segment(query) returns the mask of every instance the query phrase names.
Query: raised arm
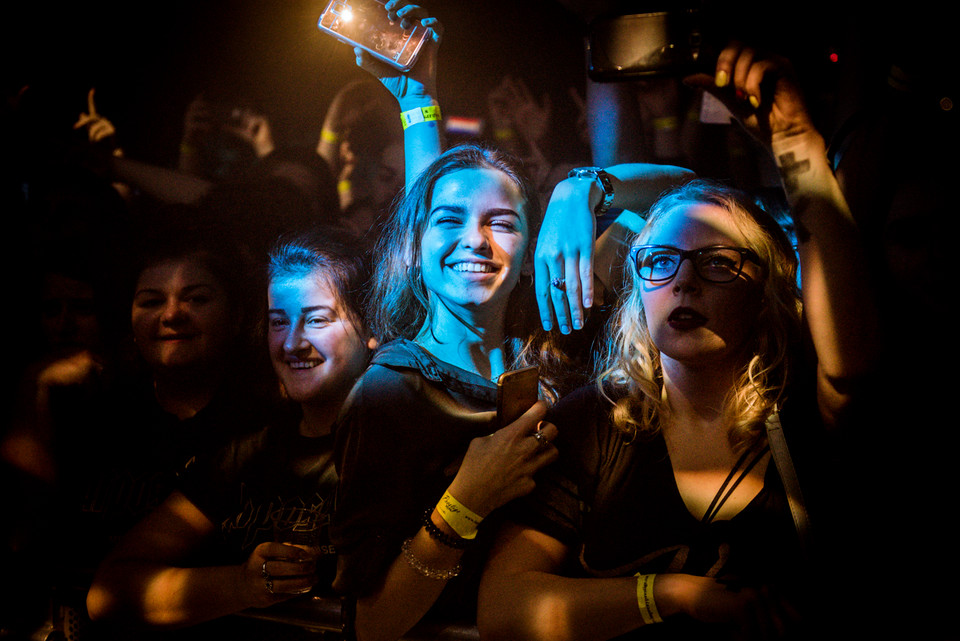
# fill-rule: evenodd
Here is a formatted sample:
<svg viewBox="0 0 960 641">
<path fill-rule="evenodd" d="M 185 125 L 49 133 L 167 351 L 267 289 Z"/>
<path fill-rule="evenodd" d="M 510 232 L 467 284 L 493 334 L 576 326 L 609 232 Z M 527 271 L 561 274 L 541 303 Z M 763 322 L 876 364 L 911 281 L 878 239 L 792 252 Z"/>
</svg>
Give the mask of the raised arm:
<svg viewBox="0 0 960 641">
<path fill-rule="evenodd" d="M 674 166 L 637 163 L 612 166 L 606 169 L 613 198 L 609 207 L 624 210 L 600 237 L 596 237 L 596 208 L 603 201 L 604 193 L 598 181 L 589 176 L 567 178 L 556 186 L 548 204 L 537 242 L 535 261 L 536 290 L 542 325 L 548 331 L 556 326 L 564 333 L 583 327 L 585 311 L 597 299 L 594 278 L 607 290 L 615 290 L 626 239 L 643 227 L 643 215 L 663 191 L 696 177 L 692 171 Z M 552 283 L 556 278 L 562 281 L 561 288 Z"/>
<path fill-rule="evenodd" d="M 442 34 L 442 26 L 436 18 L 430 17 L 424 8 L 405 0 L 390 0 L 384 5 L 391 19 L 399 19 L 406 28 L 416 22 L 428 29 L 428 37 L 413 68 L 405 73 L 374 59 L 359 48 L 355 49 L 357 64 L 377 78 L 397 100 L 401 117 L 404 121 L 405 184 L 409 187 L 419 174 L 440 154 L 442 148 L 436 80 L 437 53 Z"/>
<path fill-rule="evenodd" d="M 831 423 L 847 404 L 856 381 L 872 369 L 878 355 L 879 319 L 867 272 L 867 263 L 860 233 L 828 161 L 823 137 L 815 128 L 790 67 L 785 60 L 760 56 L 751 49 L 735 45 L 725 49 L 719 57 L 716 77 L 692 79 L 721 99 L 748 130 L 771 151 L 776 162 L 797 232 L 804 313 L 816 353 L 820 410 L 826 420 Z"/>
<path fill-rule="evenodd" d="M 132 529 L 99 566 L 87 597 L 87 607 L 92 620 L 140 623 L 159 628 L 171 628 L 191 625 L 241 611 L 251 607 L 264 607 L 287 599 L 313 586 L 314 559 L 303 560 L 304 552 L 297 547 L 271 542 L 259 544 L 245 562 L 239 565 L 200 567 L 184 567 L 185 560 L 216 534 L 216 526 L 183 494 L 176 492 Z M 268 589 L 267 578 L 274 582 Z"/>
</svg>

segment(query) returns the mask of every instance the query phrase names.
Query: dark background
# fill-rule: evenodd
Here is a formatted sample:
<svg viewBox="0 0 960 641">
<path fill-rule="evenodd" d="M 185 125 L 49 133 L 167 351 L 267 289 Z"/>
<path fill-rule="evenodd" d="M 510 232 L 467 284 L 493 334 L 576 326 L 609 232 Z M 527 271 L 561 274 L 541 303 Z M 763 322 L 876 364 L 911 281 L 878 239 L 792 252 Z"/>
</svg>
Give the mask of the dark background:
<svg viewBox="0 0 960 641">
<path fill-rule="evenodd" d="M 175 157 L 185 108 L 196 94 L 253 102 L 268 114 L 283 141 L 315 143 L 329 99 L 349 80 L 366 76 L 355 65 L 350 48 L 322 34 L 315 26 L 326 0 L 210 0 L 195 2 L 173 0 L 164 3 L 104 2 L 51 5 L 20 3 L 3 12 L 7 94 L 27 84 L 44 97 L 56 126 L 70 125 L 86 107 L 86 91 L 95 86 L 98 110 L 116 124 L 121 144 L 131 156 L 170 163 Z M 443 0 L 433 3 L 447 30 L 441 51 L 440 90 L 446 114 L 482 116 L 485 96 L 503 73 L 524 75 L 536 93 L 562 85 L 583 86 L 582 51 L 576 24 L 551 1 L 479 3 L 466 0 Z"/>
<path fill-rule="evenodd" d="M 86 107 L 86 89 L 96 87 L 98 110 L 116 123 L 120 142 L 131 156 L 169 164 L 175 159 L 184 110 L 197 93 L 241 99 L 257 104 L 270 116 L 279 137 L 286 142 L 315 142 L 326 107 L 336 91 L 350 79 L 363 77 L 347 47 L 321 34 L 315 24 L 326 0 L 170 0 L 162 4 L 111 0 L 88 3 L 18 2 L 3 10 L 4 86 L 8 98 L 26 84 L 45 100 L 52 126 L 68 127 Z M 870 92 L 882 86 L 892 59 L 937 78 L 929 67 L 955 72 L 946 52 L 952 39 L 946 17 L 931 3 L 916 3 L 891 10 L 859 3 L 813 0 L 803 3 L 719 2 L 725 16 L 746 18 L 760 42 L 768 42 L 793 58 L 812 93 L 827 98 L 823 126 L 826 134 Z M 553 92 L 559 135 L 564 135 L 566 118 L 576 118 L 575 107 L 565 93 L 571 85 L 582 92 L 584 83 L 583 14 L 601 9 L 601 3 L 570 0 L 437 0 L 429 6 L 447 28 L 440 55 L 440 97 L 447 115 L 483 116 L 485 95 L 506 72 L 524 78 L 534 93 Z M 618 3 L 643 11 L 651 3 Z M 839 63 L 828 63 L 829 53 L 840 53 Z"/>
</svg>

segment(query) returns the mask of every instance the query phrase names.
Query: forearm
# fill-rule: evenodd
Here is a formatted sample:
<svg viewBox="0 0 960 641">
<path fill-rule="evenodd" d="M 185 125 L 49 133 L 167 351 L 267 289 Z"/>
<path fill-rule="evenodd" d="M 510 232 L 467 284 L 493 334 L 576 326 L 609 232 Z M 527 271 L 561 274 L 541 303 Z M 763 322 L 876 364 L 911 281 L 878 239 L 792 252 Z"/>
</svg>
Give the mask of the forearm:
<svg viewBox="0 0 960 641">
<path fill-rule="evenodd" d="M 211 187 L 210 182 L 182 172 L 160 167 L 123 157 L 111 157 L 111 169 L 115 179 L 133 186 L 164 203 L 183 204 L 197 204 L 209 191 Z"/>
<path fill-rule="evenodd" d="M 159 628 L 172 628 L 191 625 L 241 611 L 255 604 L 244 599 L 240 586 L 241 566 L 229 566 L 194 568 L 181 568 L 136 561 L 115 560 L 106 562 L 98 571 L 87 597 L 87 608 L 92 619 L 136 622 Z"/>
<path fill-rule="evenodd" d="M 428 120 L 406 126 L 403 133 L 404 139 L 405 173 L 405 183 L 407 191 L 423 170 L 439 156 L 442 150 L 442 144 L 440 128 L 441 120 Z M 436 99 L 428 95 L 419 95 L 414 97 L 403 98 L 398 100 L 401 114 L 414 110 L 414 114 L 421 109 L 439 109 L 439 105 Z"/>
<path fill-rule="evenodd" d="M 357 600 L 355 627 L 358 641 L 394 641 L 402 636 L 418 623 L 436 602 L 448 582 L 442 575 L 458 566 L 463 551 L 442 544 L 434 539 L 422 527 L 409 542 L 409 556 L 422 566 L 419 571 L 402 553 L 396 557 L 389 567 L 381 584 L 375 592 Z M 431 517 L 438 526 L 444 528 L 442 521 L 435 513 Z M 432 571 L 440 572 L 433 577 L 425 576 Z M 456 534 L 444 529 L 449 534 Z"/>
<path fill-rule="evenodd" d="M 623 210 L 612 224 L 600 235 L 595 244 L 594 274 L 609 291 L 618 290 L 620 269 L 624 262 L 630 239 L 644 227 L 646 213 L 663 192 L 679 186 L 695 177 L 693 171 L 673 166 L 636 163 L 613 166 L 607 169 L 614 184 L 614 201 L 612 206 Z"/>
<path fill-rule="evenodd" d="M 605 170 L 613 177 L 615 195 L 612 207 L 629 210 L 644 215 L 664 191 L 681 185 L 696 177 L 692 170 L 677 166 L 642 163 L 626 163 L 609 167 Z"/>
<path fill-rule="evenodd" d="M 543 571 L 522 571 L 490 579 L 485 576 L 481 591 L 478 624 L 482 638 L 509 641 L 599 641 L 615 638 L 647 625 L 661 625 L 671 617 L 683 613 L 706 620 L 711 618 L 698 603 L 705 602 L 720 604 L 720 608 L 729 607 L 725 595 L 717 594 L 714 580 L 683 574 L 647 575 L 652 582 L 652 604 L 644 606 L 647 612 L 642 612 L 640 602 L 646 592 L 638 587 L 639 578 L 635 576 L 604 578 L 570 578 Z"/>
<path fill-rule="evenodd" d="M 855 221 L 827 161 L 823 138 L 813 130 L 801 133 L 774 137 L 773 150 L 795 222 L 800 262 L 803 303 L 822 378 L 830 388 L 843 388 L 843 382 L 863 374 L 873 365 L 878 331 L 874 299 L 869 284 L 865 254 Z M 842 396 L 842 389 L 833 389 Z"/>
<path fill-rule="evenodd" d="M 478 622 L 482 638 L 509 641 L 580 641 L 610 639 L 634 630 L 644 624 L 638 607 L 635 578 L 586 579 L 561 577 L 547 572 L 530 571 L 513 574 L 489 582 L 485 576 L 481 594 Z"/>
</svg>

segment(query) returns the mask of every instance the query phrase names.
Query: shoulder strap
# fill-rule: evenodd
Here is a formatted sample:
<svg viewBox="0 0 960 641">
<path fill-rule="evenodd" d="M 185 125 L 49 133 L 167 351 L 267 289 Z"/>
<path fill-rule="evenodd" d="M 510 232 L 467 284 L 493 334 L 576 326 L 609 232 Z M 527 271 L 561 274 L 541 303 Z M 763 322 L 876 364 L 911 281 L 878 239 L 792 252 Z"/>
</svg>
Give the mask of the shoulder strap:
<svg viewBox="0 0 960 641">
<path fill-rule="evenodd" d="M 804 549 L 808 549 L 810 530 L 810 520 L 793 463 L 782 428 L 778 411 L 774 411 L 766 420 L 766 430 L 772 455 L 783 483 L 785 489 L 789 507 L 797 530 L 801 545 Z"/>
</svg>

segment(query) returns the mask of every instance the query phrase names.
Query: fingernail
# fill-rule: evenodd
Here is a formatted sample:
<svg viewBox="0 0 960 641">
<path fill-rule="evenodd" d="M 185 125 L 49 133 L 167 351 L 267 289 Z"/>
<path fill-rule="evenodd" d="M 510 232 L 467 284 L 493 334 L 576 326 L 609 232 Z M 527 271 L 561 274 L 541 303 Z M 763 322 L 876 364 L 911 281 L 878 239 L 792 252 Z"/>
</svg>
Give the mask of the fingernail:
<svg viewBox="0 0 960 641">
<path fill-rule="evenodd" d="M 548 332 L 551 331 L 552 327 L 552 323 L 548 321 L 544 321 L 546 322 L 543 322 L 543 329 Z"/>
<path fill-rule="evenodd" d="M 760 101 L 758 97 L 753 95 L 749 95 L 748 99 L 750 104 L 756 109 L 760 106 Z"/>
<path fill-rule="evenodd" d="M 729 82 L 729 77 L 727 71 L 721 70 L 717 72 L 715 79 L 715 83 L 717 87 L 725 87 Z"/>
<path fill-rule="evenodd" d="M 574 327 L 577 331 L 578 330 L 582 329 L 583 325 L 582 321 L 578 319 L 574 321 Z"/>
<path fill-rule="evenodd" d="M 568 325 L 564 324 L 560 326 L 561 333 L 566 334 L 570 333 L 570 329 Z"/>
</svg>

